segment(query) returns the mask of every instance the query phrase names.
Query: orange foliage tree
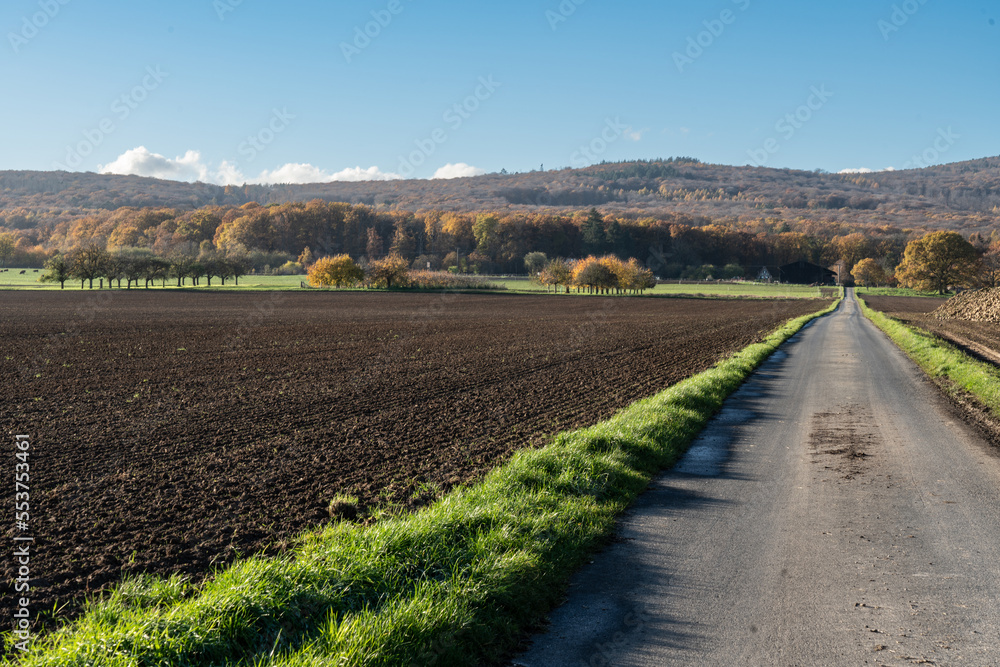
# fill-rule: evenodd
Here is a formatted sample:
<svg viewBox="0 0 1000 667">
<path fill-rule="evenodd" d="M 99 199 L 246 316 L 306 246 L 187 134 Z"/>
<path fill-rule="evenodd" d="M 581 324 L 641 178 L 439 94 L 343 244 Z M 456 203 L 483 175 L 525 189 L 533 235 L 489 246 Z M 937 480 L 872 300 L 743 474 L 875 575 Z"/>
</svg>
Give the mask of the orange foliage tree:
<svg viewBox="0 0 1000 667">
<path fill-rule="evenodd" d="M 608 261 L 608 258 L 600 259 L 590 256 L 577 262 L 573 268 L 573 284 L 580 288 L 584 288 L 591 293 L 603 293 L 617 286 L 617 277 L 611 267 L 612 262 Z"/>
<path fill-rule="evenodd" d="M 557 258 L 548 263 L 538 276 L 541 283 L 547 286 L 552 285 L 557 293 L 561 284 L 568 294 L 572 282 L 573 274 L 572 266 L 565 261 Z"/>
<path fill-rule="evenodd" d="M 930 233 L 908 244 L 904 253 L 904 258 L 897 271 L 897 276 L 904 285 L 921 289 L 934 290 L 943 295 L 952 286 L 969 286 L 974 282 L 978 264 L 978 255 L 974 246 L 957 232 L 940 231 Z"/>
<path fill-rule="evenodd" d="M 364 270 L 348 255 L 344 254 L 339 256 L 321 258 L 314 263 L 308 273 L 308 279 L 311 284 L 318 287 L 328 287 L 332 285 L 338 288 L 345 286 L 352 286 L 364 280 Z"/>
<path fill-rule="evenodd" d="M 394 287 L 407 287 L 409 283 L 409 263 L 403 258 L 398 255 L 390 255 L 382 259 L 374 261 L 369 264 L 366 279 L 369 286 L 390 289 Z"/>
<path fill-rule="evenodd" d="M 880 285 L 886 283 L 886 275 L 884 271 L 877 261 L 871 258 L 866 258 L 858 262 L 850 272 L 855 281 L 863 286 L 867 287 Z"/>
</svg>

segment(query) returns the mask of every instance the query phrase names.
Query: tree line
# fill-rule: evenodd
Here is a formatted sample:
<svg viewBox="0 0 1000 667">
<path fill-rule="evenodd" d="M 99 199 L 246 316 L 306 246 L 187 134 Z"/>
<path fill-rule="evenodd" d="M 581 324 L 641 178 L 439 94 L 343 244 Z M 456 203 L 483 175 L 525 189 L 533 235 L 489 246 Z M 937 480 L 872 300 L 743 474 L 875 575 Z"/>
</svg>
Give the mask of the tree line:
<svg viewBox="0 0 1000 667">
<path fill-rule="evenodd" d="M 86 285 L 92 290 L 96 279 L 102 287 L 105 280 L 110 289 L 116 285 L 120 289 L 124 280 L 126 290 L 141 284 L 146 288 L 158 281 L 165 287 L 167 280 L 176 281 L 177 287 L 183 287 L 189 279 L 193 286 L 199 286 L 204 279 L 210 287 L 214 278 L 218 278 L 224 286 L 227 280 L 232 279 L 239 283 L 239 278 L 247 274 L 253 264 L 245 253 L 219 253 L 212 250 L 206 250 L 197 255 L 176 254 L 166 257 L 158 256 L 148 249 L 134 248 L 117 249 L 110 251 L 98 244 L 91 243 L 74 249 L 65 254 L 57 253 L 44 264 L 47 272 L 41 279 L 46 282 L 58 282 L 63 289 L 68 280 L 79 280 L 82 288 Z"/>
<path fill-rule="evenodd" d="M 317 201 L 263 206 L 253 203 L 237 207 L 209 206 L 190 211 L 161 208 L 124 208 L 48 225 L 0 233 L 0 260 L 39 267 L 52 255 L 95 244 L 110 250 L 139 247 L 162 257 L 197 254 L 206 246 L 224 254 L 237 250 L 283 258 L 281 262 L 253 260 L 258 271 L 294 261 L 307 251 L 314 257 L 345 255 L 373 260 L 395 253 L 416 268 L 447 270 L 453 266 L 466 273 L 523 273 L 523 257 L 530 252 L 544 252 L 548 257 L 581 258 L 591 255 L 638 259 L 662 278 L 716 277 L 723 267 L 778 266 L 803 259 L 828 266 L 842 259 L 852 267 L 858 258 L 884 256 L 893 266 L 901 260 L 904 248 L 919 232 L 894 227 L 798 220 L 791 222 L 769 217 L 747 220 L 715 220 L 679 212 L 649 218 L 592 209 L 569 214 L 556 214 L 490 211 L 469 214 L 450 211 L 384 211 L 367 206 Z"/>
<path fill-rule="evenodd" d="M 124 262 L 130 274 L 153 280 L 179 279 L 181 285 L 190 280 L 239 278 L 227 262 L 237 261 L 245 271 L 260 273 L 304 273 L 316 258 L 345 255 L 371 263 L 392 255 L 406 261 L 411 270 L 449 271 L 471 274 L 524 274 L 524 256 L 534 252 L 571 261 L 592 256 L 634 259 L 660 279 L 723 279 L 755 276 L 762 267 L 775 267 L 802 260 L 825 266 L 844 265 L 849 272 L 863 259 L 872 259 L 888 281 L 903 260 L 907 244 L 921 237 L 926 230 L 900 229 L 888 225 L 852 224 L 804 219 L 792 221 L 764 216 L 753 220 L 715 220 L 678 212 L 650 218 L 593 208 L 569 214 L 501 211 L 478 212 L 381 210 L 369 206 L 317 201 L 270 205 L 208 206 L 189 211 L 165 208 L 121 208 L 55 224 L 0 232 L 0 265 L 41 266 L 58 254 L 65 260 L 82 249 L 100 247 L 109 255 L 137 257 Z M 989 237 L 976 233 L 965 236 L 982 257 L 998 239 L 996 231 Z M 117 260 L 109 264 L 109 271 L 117 271 Z M 81 269 L 99 278 L 108 276 Z M 127 287 L 134 282 L 122 277 Z"/>
</svg>

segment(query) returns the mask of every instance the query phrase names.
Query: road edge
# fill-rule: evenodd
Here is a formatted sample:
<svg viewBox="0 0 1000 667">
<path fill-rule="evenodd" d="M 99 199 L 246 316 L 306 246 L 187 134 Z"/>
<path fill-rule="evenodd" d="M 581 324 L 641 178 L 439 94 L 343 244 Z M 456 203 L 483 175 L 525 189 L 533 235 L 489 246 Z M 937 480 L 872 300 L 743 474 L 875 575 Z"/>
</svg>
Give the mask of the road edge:
<svg viewBox="0 0 1000 667">
<path fill-rule="evenodd" d="M 975 358 L 950 342 L 928 331 L 899 321 L 885 314 L 870 308 L 861 296 L 855 295 L 864 316 L 890 339 L 907 357 L 911 359 L 957 408 L 968 417 L 995 442 L 1000 438 L 1000 367 Z"/>
</svg>

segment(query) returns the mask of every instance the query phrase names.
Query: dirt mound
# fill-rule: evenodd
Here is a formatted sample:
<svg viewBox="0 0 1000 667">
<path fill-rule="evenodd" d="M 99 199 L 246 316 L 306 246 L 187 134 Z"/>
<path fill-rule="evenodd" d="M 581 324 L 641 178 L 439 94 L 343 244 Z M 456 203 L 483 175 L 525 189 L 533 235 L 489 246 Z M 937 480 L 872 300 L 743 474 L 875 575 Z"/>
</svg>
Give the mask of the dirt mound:
<svg viewBox="0 0 1000 667">
<path fill-rule="evenodd" d="M 932 313 L 937 319 L 954 319 L 981 322 L 1000 322 L 1000 288 L 990 288 L 964 292 L 952 298 Z"/>
</svg>

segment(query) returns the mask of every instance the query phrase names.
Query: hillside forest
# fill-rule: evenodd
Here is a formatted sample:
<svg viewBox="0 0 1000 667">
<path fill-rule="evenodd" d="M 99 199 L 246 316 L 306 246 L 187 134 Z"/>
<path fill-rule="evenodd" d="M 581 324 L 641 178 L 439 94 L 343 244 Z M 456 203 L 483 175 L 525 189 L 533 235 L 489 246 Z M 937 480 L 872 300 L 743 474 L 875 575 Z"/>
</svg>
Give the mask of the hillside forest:
<svg viewBox="0 0 1000 667">
<path fill-rule="evenodd" d="M 302 273 L 318 258 L 345 254 L 366 263 L 392 254 L 415 268 L 477 274 L 525 274 L 527 255 L 540 252 L 550 259 L 608 255 L 636 259 L 661 279 L 753 277 L 764 266 L 777 266 L 801 260 L 849 269 L 869 258 L 891 279 L 908 243 L 935 229 L 958 230 L 983 256 L 996 249 L 1000 236 L 1000 159 L 991 159 L 905 172 L 839 174 L 707 165 L 688 159 L 599 165 L 581 170 L 501 174 L 450 181 L 422 181 L 229 188 L 128 177 L 87 174 L 4 172 L 0 175 L 0 261 L 6 266 L 42 267 L 51 257 L 88 246 L 148 253 L 165 259 L 239 256 L 252 272 Z M 341 190 L 344 202 L 317 196 L 307 201 L 274 201 L 318 190 Z M 386 199 L 390 192 L 404 193 L 415 208 L 408 209 Z M 241 201 L 244 193 L 258 196 L 259 201 Z"/>
</svg>

